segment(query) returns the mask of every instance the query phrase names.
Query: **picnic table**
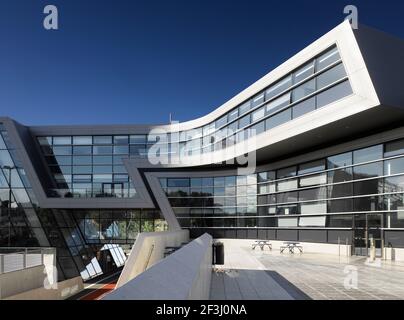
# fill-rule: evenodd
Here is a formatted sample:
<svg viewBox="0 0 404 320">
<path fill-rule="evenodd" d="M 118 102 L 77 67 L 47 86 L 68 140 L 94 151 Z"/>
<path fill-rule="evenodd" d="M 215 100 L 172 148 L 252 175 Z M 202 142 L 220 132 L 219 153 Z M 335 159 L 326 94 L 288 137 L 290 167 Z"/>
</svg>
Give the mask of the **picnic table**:
<svg viewBox="0 0 404 320">
<path fill-rule="evenodd" d="M 287 249 L 290 251 L 288 252 L 293 254 L 295 249 L 298 249 L 300 252 L 301 253 L 303 252 L 303 248 L 301 244 L 300 246 L 300 242 L 288 241 L 283 243 L 283 246 L 280 246 L 280 253 L 284 253 L 282 252 L 286 249 Z"/>
<path fill-rule="evenodd" d="M 260 250 L 264 250 L 264 246 L 268 246 L 269 249 L 272 250 L 272 244 L 268 241 L 270 240 L 256 240 L 252 245 L 252 250 L 255 250 L 256 246 L 258 246 L 262 249 Z"/>
</svg>

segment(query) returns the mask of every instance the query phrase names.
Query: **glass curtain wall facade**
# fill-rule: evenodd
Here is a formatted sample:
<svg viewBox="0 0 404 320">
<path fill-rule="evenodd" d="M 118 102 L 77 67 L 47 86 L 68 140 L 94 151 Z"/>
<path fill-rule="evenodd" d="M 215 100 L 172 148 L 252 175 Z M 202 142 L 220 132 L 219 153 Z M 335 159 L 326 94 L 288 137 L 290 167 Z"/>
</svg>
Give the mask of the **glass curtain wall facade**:
<svg viewBox="0 0 404 320">
<path fill-rule="evenodd" d="M 388 232 L 404 228 L 404 140 L 397 140 L 316 160 L 287 167 L 246 176 L 207 177 L 201 178 L 162 178 L 160 182 L 177 217 L 183 228 L 190 228 L 195 235 L 205 232 L 213 233 L 216 237 L 261 238 L 323 242 L 336 242 L 339 236 L 341 240 L 352 239 L 352 231 L 362 216 L 369 214 L 380 213 L 383 218 L 381 228 Z M 388 241 L 392 245 L 403 247 L 402 241 L 390 237 Z M 316 230 L 322 232 L 310 232 L 306 230 Z"/>
<path fill-rule="evenodd" d="M 160 135 L 146 134 L 111 136 L 38 137 L 49 166 L 55 175 L 55 179 L 62 189 L 66 188 L 67 196 L 94 196 L 98 197 L 106 193 L 94 184 L 114 181 L 115 177 L 98 177 L 103 181 L 94 181 L 98 175 L 117 174 L 126 174 L 121 162 L 122 156 L 147 158 L 148 150 L 156 143 L 160 143 L 160 154 L 177 155 L 197 155 L 220 150 L 283 124 L 352 94 L 352 90 L 342 61 L 336 45 L 327 50 L 233 109 L 215 121 L 202 127 L 175 133 L 169 133 L 162 140 Z M 83 175 L 84 181 L 73 181 L 72 174 Z M 79 184 L 76 191 L 69 190 L 71 185 Z M 93 173 L 93 181 L 88 177 Z M 128 192 L 123 192 L 124 196 L 128 196 Z"/>
</svg>

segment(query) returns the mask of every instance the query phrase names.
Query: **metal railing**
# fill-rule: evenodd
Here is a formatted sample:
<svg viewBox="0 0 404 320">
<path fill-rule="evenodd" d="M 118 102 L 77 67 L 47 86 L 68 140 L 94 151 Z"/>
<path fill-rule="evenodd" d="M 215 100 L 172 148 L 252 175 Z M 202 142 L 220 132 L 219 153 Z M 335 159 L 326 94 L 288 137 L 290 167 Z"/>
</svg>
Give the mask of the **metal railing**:
<svg viewBox="0 0 404 320">
<path fill-rule="evenodd" d="M 56 254 L 56 248 L 38 247 L 31 247 L 27 248 L 19 247 L 0 247 L 0 274 L 21 270 L 37 266 L 48 264 L 55 264 Z"/>
</svg>

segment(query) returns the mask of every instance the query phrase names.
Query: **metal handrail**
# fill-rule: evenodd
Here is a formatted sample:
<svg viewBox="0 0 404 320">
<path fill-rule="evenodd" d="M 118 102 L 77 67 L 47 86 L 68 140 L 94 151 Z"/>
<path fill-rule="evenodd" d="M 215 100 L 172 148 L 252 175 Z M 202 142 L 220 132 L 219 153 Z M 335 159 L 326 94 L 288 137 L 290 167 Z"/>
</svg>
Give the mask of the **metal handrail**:
<svg viewBox="0 0 404 320">
<path fill-rule="evenodd" d="M 56 248 L 50 247 L 0 247 L 0 274 L 16 271 L 22 270 L 33 267 L 37 266 L 44 265 L 44 254 L 53 255 L 53 263 L 55 263 L 56 253 Z M 28 266 L 27 256 L 34 254 L 40 255 L 40 263 L 37 262 Z M 21 260 L 16 262 L 15 260 L 11 262 L 11 264 L 7 265 L 6 260 L 8 256 L 22 256 Z"/>
</svg>

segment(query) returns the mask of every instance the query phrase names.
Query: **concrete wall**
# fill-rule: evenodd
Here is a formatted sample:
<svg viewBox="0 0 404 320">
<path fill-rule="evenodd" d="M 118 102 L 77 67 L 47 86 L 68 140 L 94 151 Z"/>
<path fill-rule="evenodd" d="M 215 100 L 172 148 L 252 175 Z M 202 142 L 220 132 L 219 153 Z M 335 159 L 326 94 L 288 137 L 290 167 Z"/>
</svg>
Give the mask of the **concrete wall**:
<svg viewBox="0 0 404 320">
<path fill-rule="evenodd" d="M 404 262 L 404 248 L 384 248 L 384 259 L 393 261 Z"/>
<path fill-rule="evenodd" d="M 81 277 L 78 277 L 70 279 L 57 283 L 57 288 L 53 289 L 47 289 L 43 287 L 38 288 L 15 295 L 6 298 L 5 300 L 63 300 L 77 293 L 83 289 L 83 283 Z"/>
<path fill-rule="evenodd" d="M 139 234 L 133 246 L 130 254 L 126 262 L 117 284 L 117 288 L 120 287 L 164 258 L 164 251 L 167 246 L 180 246 L 181 244 L 189 241 L 189 230 L 179 230 L 177 231 L 141 233 Z"/>
<path fill-rule="evenodd" d="M 45 275 L 45 265 L 41 265 L 30 268 L 5 273 L 0 275 L 0 297 L 1 299 L 24 292 L 30 290 L 41 287 L 43 287 L 44 283 Z"/>
<path fill-rule="evenodd" d="M 209 299 L 212 268 L 212 237 L 206 233 L 156 264 L 149 269 L 127 283 L 116 289 L 104 297 L 103 300 L 186 300 Z"/>
</svg>

